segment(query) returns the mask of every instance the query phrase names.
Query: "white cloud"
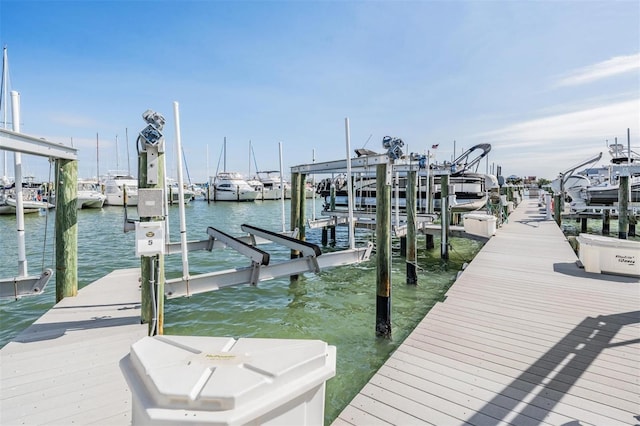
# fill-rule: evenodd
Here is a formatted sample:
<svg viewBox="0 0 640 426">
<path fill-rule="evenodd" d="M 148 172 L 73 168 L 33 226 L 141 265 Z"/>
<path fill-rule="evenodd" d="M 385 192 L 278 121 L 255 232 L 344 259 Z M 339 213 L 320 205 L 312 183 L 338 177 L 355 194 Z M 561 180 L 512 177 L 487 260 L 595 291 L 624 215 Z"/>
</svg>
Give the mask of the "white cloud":
<svg viewBox="0 0 640 426">
<path fill-rule="evenodd" d="M 493 161 L 503 165 L 503 169 L 510 171 L 506 174 L 533 175 L 553 177 L 559 172 L 602 151 L 606 151 L 605 141 L 613 142 L 614 137 L 626 139 L 626 129 L 630 127 L 632 146 L 637 145 L 640 135 L 639 127 L 640 107 L 640 99 L 636 98 L 573 110 L 517 123 L 492 131 L 476 135 L 473 139 L 485 141 L 492 144 Z M 602 162 L 606 163 L 609 158 L 603 158 Z"/>
<path fill-rule="evenodd" d="M 638 72 L 640 69 L 640 53 L 631 55 L 614 57 L 604 61 L 575 70 L 559 80 L 556 84 L 555 87 L 582 85 L 598 80 L 620 74 L 634 71 Z"/>
<path fill-rule="evenodd" d="M 503 148 L 510 147 L 540 146 L 568 140 L 603 140 L 610 135 L 618 133 L 630 127 L 637 133 L 638 119 L 640 112 L 640 99 L 632 99 L 624 101 L 576 111 L 568 112 L 518 123 L 497 130 L 484 133 L 480 135 L 483 139 L 493 141 Z"/>
</svg>

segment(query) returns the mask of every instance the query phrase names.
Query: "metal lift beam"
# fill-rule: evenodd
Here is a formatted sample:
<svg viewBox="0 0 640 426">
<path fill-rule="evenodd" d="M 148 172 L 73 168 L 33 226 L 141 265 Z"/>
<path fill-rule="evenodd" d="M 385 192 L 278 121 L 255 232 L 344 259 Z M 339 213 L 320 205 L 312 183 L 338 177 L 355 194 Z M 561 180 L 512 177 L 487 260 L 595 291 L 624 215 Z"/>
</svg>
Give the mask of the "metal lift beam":
<svg viewBox="0 0 640 426">
<path fill-rule="evenodd" d="M 303 257 L 317 257 L 321 255 L 322 251 L 317 245 L 284 235 L 250 225 L 244 224 L 240 226 L 242 230 L 252 235 L 260 237 L 285 246 L 290 248 L 290 249 L 299 251 Z"/>
<path fill-rule="evenodd" d="M 210 247 L 213 247 L 215 240 L 219 240 L 227 246 L 250 258 L 253 263 L 260 265 L 269 265 L 270 256 L 269 253 L 263 251 L 253 246 L 212 227 L 207 227 L 207 233 L 210 238 Z"/>
<path fill-rule="evenodd" d="M 24 296 L 30 296 L 42 294 L 53 273 L 52 269 L 45 269 L 40 276 L 29 276 L 0 279 L 0 299 L 18 299 Z"/>
<path fill-rule="evenodd" d="M 256 270 L 252 267 L 246 267 L 202 274 L 185 279 L 181 278 L 172 279 L 165 282 L 165 297 L 170 298 L 182 297 L 216 290 L 226 287 L 251 283 L 254 278 Z M 366 247 L 326 253 L 316 259 L 319 269 L 352 264 L 369 260 L 373 246 L 371 242 Z M 261 266 L 258 270 L 259 274 L 258 281 L 262 281 L 310 272 L 314 272 L 310 267 L 308 258 L 298 258 L 271 265 Z"/>
</svg>

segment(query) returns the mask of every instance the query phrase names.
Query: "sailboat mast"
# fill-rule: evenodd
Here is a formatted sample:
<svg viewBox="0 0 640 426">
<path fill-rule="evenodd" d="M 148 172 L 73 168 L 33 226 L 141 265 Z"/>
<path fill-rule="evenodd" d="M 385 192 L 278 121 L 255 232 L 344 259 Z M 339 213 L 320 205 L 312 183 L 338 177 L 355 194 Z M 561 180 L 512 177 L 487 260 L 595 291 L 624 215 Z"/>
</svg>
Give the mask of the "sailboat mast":
<svg viewBox="0 0 640 426">
<path fill-rule="evenodd" d="M 100 182 L 99 163 L 99 136 L 97 132 L 96 134 L 96 161 L 97 173 L 96 178 L 97 176 L 97 181 Z"/>
<path fill-rule="evenodd" d="M 227 171 L 226 166 L 226 136 L 224 137 L 223 148 L 223 171 L 225 172 Z"/>
<path fill-rule="evenodd" d="M 131 176 L 130 158 L 129 153 L 129 147 L 128 132 L 128 128 L 125 128 L 125 137 L 126 147 L 127 159 L 128 171 L 128 175 Z"/>
<path fill-rule="evenodd" d="M 0 97 L 0 106 L 3 112 L 3 128 L 6 129 L 8 128 L 8 109 L 7 107 L 8 103 L 7 99 L 8 77 L 8 63 L 7 48 L 6 45 L 3 49 L 2 81 L 2 85 Z M 8 165 L 7 158 L 7 151 L 3 151 L 3 176 L 7 176 Z"/>
<path fill-rule="evenodd" d="M 120 170 L 119 167 L 119 161 L 118 144 L 118 136 L 117 133 L 115 138 L 116 156 L 116 170 Z"/>
</svg>

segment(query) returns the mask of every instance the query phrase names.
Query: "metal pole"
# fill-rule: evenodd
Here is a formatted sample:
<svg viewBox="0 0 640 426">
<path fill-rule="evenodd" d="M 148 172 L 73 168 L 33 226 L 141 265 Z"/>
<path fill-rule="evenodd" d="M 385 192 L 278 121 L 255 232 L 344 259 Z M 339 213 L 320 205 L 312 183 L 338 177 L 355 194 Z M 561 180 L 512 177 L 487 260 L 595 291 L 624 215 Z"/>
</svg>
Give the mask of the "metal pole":
<svg viewBox="0 0 640 426">
<path fill-rule="evenodd" d="M 16 214 L 18 253 L 18 277 L 28 276 L 28 269 L 26 256 L 24 214 L 24 205 L 22 181 L 22 164 L 21 153 L 16 151 L 14 154 L 14 182 L 15 188 Z M 20 132 L 20 99 L 18 91 L 11 91 L 12 127 L 14 132 Z"/>
<path fill-rule="evenodd" d="M 173 105 L 174 107 L 175 133 L 176 138 L 177 160 L 178 190 L 179 198 L 178 202 L 180 221 L 180 233 L 183 274 L 183 280 L 189 280 L 189 267 L 187 243 L 185 210 L 183 180 L 182 155 L 181 135 L 180 126 L 179 103 L 174 101 Z M 165 180 L 165 187 L 166 185 L 166 178 Z"/>
<path fill-rule="evenodd" d="M 351 159 L 350 155 L 351 150 L 350 145 L 350 136 L 349 119 L 345 118 L 346 149 L 347 171 L 347 183 L 348 205 L 348 233 L 350 249 L 355 249 L 354 224 L 353 201 L 353 190 L 351 166 Z"/>
</svg>

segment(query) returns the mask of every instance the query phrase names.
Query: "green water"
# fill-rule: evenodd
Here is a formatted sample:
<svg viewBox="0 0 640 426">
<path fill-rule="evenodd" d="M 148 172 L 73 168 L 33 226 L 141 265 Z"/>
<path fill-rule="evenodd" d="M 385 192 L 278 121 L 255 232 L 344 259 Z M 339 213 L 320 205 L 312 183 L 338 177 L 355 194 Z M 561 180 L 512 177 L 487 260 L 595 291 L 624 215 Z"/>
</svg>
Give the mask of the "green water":
<svg viewBox="0 0 640 426">
<path fill-rule="evenodd" d="M 470 261 L 480 248 L 480 243 L 463 239 L 453 239 L 450 260 L 444 263 L 440 260 L 437 240 L 435 250 L 424 250 L 424 239 L 420 237 L 418 246 L 419 284 L 411 287 L 405 284 L 405 262 L 395 249 L 393 253 L 392 290 L 392 339 L 378 339 L 375 335 L 376 271 L 375 256 L 366 263 L 329 269 L 317 274 L 305 274 L 292 284 L 288 278 L 262 282 L 256 287 L 242 285 L 186 298 L 167 300 L 165 304 L 165 334 L 248 337 L 319 339 L 337 347 L 337 373 L 327 384 L 325 422 L 330 423 L 348 403 L 451 285 L 464 262 Z M 134 254 L 134 234 L 123 234 L 123 214 L 121 208 L 107 207 L 101 210 L 78 210 L 79 286 L 83 287 L 115 269 L 140 266 Z M 210 203 L 195 201 L 186 206 L 188 240 L 206 239 L 206 227 L 213 226 L 233 235 L 241 235 L 240 224 L 247 223 L 275 231 L 282 230 L 280 202 L 232 203 Z M 53 306 L 55 299 L 55 276 L 43 295 L 14 301 L 0 301 L 0 347 Z M 44 265 L 55 270 L 53 254 L 54 211 L 46 215 L 26 215 L 25 222 L 29 272 L 37 275 Z M 197 252 L 189 254 L 190 274 L 196 274 L 250 265 L 249 260 L 227 249 L 210 252 Z M 0 215 L 0 277 L 14 276 L 17 270 L 15 217 Z M 289 249 L 272 244 L 260 247 L 271 254 L 271 263 L 289 259 Z M 169 278 L 181 276 L 181 255 L 166 257 L 166 274 Z M 178 241 L 178 207 L 171 207 L 170 218 L 172 241 Z M 356 231 L 357 246 L 374 240 L 374 236 L 367 231 Z M 336 249 L 347 248 L 346 229 L 338 229 Z M 320 244 L 321 230 L 306 229 L 307 241 Z M 289 206 L 287 202 L 285 214 L 288 230 Z M 307 207 L 308 216 L 314 207 L 309 200 Z M 316 201 L 316 211 L 320 212 L 320 203 Z"/>
</svg>

